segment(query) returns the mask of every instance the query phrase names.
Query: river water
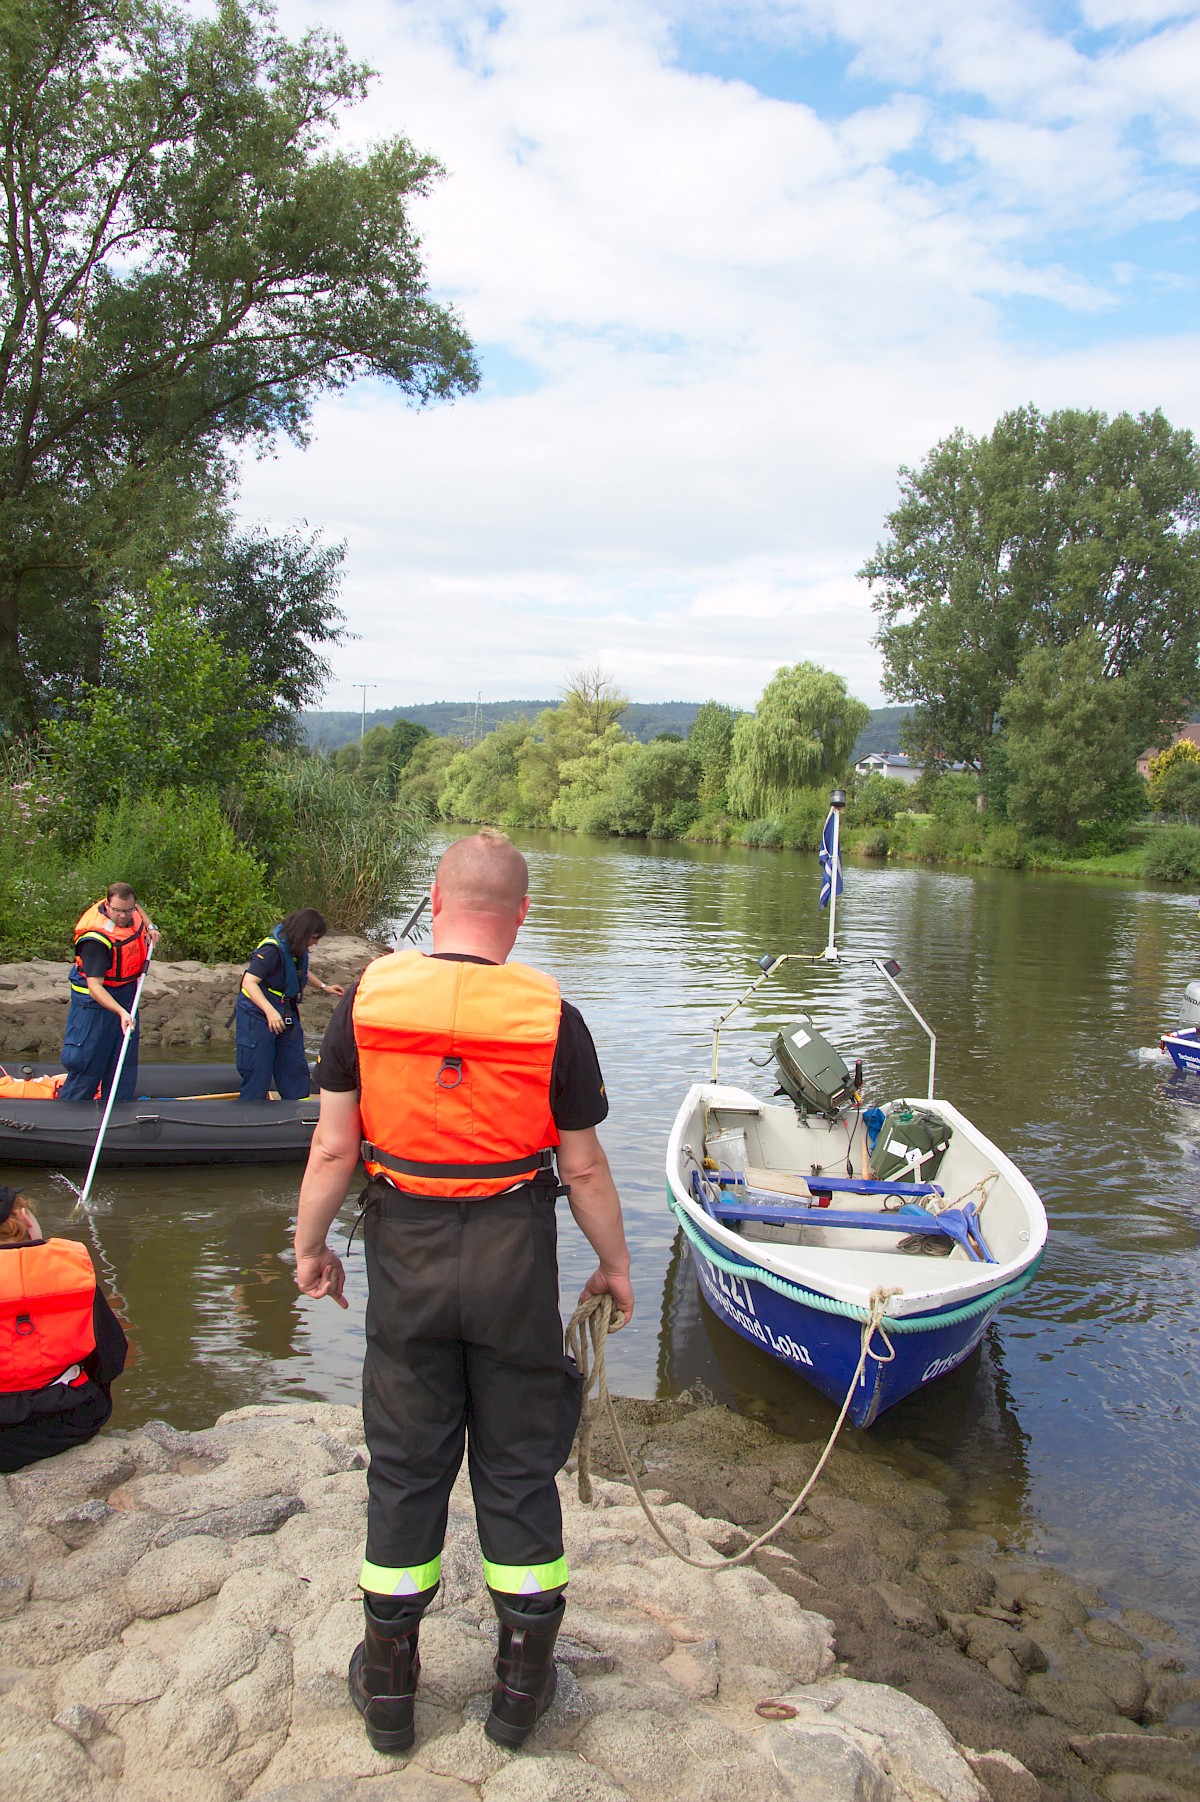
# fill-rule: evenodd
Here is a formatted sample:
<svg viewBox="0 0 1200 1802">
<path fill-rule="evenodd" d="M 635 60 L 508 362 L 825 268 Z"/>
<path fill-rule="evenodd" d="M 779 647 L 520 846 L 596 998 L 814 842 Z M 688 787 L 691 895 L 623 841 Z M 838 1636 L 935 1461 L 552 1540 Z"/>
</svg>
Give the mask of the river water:
<svg viewBox="0 0 1200 1802">
<path fill-rule="evenodd" d="M 842 950 L 896 956 L 912 999 L 938 1031 L 938 1088 L 1020 1164 L 1043 1195 L 1052 1225 L 1049 1252 L 1034 1286 L 1006 1310 L 967 1365 L 889 1413 L 869 1432 L 874 1452 L 940 1482 L 964 1520 L 1001 1520 L 1046 1556 L 1096 1583 L 1115 1604 L 1146 1606 L 1180 1626 L 1194 1655 L 1200 1644 L 1200 1381 L 1200 1091 L 1135 1057 L 1177 1014 L 1177 996 L 1200 964 L 1195 898 L 1116 882 L 863 864 L 849 868 L 838 920 Z M 527 834 L 533 904 L 519 952 L 554 973 L 590 1021 L 613 1108 L 602 1132 L 626 1207 L 638 1300 L 634 1323 L 609 1345 L 609 1376 L 617 1392 L 662 1397 L 696 1385 L 779 1429 L 811 1440 L 828 1433 L 834 1411 L 794 1377 L 716 1322 L 701 1304 L 664 1201 L 663 1157 L 668 1127 L 685 1087 L 708 1071 L 710 1021 L 752 979 L 760 952 L 822 947 L 815 857 L 747 850 L 635 844 Z M 96 1233 L 135 1347 L 113 1424 L 163 1417 L 198 1428 L 224 1409 L 266 1399 L 356 1399 L 365 1282 L 359 1245 L 348 1256 L 349 1314 L 296 1297 L 287 1255 L 296 1170 L 107 1171 L 97 1193 Z M 722 1076 L 769 1095 L 773 1084 L 750 1063 L 790 1013 L 807 1010 L 848 1059 L 863 1057 L 870 1097 L 924 1093 L 926 1041 L 880 980 L 865 970 L 787 967 L 757 995 L 722 1041 Z M 563 1304 L 569 1305 L 594 1262 L 562 1209 Z M 68 1225 L 70 1196 L 47 1175 L 26 1182 L 47 1230 Z"/>
</svg>

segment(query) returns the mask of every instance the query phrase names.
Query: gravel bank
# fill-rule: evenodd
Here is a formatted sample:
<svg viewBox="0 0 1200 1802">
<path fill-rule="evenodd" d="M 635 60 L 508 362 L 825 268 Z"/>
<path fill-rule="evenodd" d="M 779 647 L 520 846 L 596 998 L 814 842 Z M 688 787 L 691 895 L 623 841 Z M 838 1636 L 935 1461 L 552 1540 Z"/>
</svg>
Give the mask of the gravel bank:
<svg viewBox="0 0 1200 1802">
<path fill-rule="evenodd" d="M 1193 1802 L 1200 1793 L 1200 1732 L 1167 1727 L 1168 1717 L 1200 1695 L 1200 1685 L 1187 1672 L 1173 1628 L 1140 1610 L 1111 1611 L 1102 1596 L 1050 1565 L 1010 1550 L 1007 1532 L 974 1507 L 969 1525 L 954 1525 L 948 1496 L 953 1485 L 900 1474 L 861 1436 L 840 1444 L 808 1504 L 775 1543 L 790 1555 L 766 1565 L 778 1587 L 835 1622 L 836 1651 L 850 1677 L 894 1686 L 930 1707 L 962 1744 L 1003 1748 L 1041 1779 L 1044 1796 L 1070 1802 Z M 638 1475 L 704 1516 L 725 1518 L 754 1534 L 774 1523 L 811 1472 L 823 1444 L 797 1444 L 730 1410 L 685 1399 L 675 1402 L 620 1401 L 617 1408 Z M 592 1452 L 593 1468 L 613 1476 L 621 1469 L 608 1427 L 598 1422 Z"/>
<path fill-rule="evenodd" d="M 142 1053 L 154 1046 L 180 1047 L 233 1043 L 233 1028 L 229 1022 L 246 962 L 209 965 L 190 960 L 152 962 L 139 1008 Z M 67 958 L 60 960 L 37 960 L 0 966 L 0 1058 L 54 1061 L 60 1052 L 68 1005 Z M 381 948 L 356 935 L 330 933 L 314 955 L 314 964 L 323 982 L 344 984 L 354 979 Z M 306 1034 L 321 1034 L 337 1000 L 310 988 L 303 1007 Z"/>
<path fill-rule="evenodd" d="M 595 1508 L 583 1508 L 564 1482 L 566 1541 L 573 1572 L 557 1699 L 524 1752 L 507 1754 L 483 1736 L 495 1636 L 466 1494 L 455 1491 L 442 1590 L 423 1630 L 416 1749 L 401 1761 L 372 1752 L 345 1694 L 345 1668 L 362 1620 L 355 1586 L 365 1521 L 364 1448 L 356 1409 L 300 1404 L 233 1411 L 204 1433 L 182 1434 L 162 1423 L 111 1435 L 0 1482 L 0 1791 L 9 1802 L 232 1802 L 243 1795 L 292 1802 L 684 1802 L 1038 1802 L 1038 1781 L 1006 1752 L 967 1750 L 918 1699 L 886 1686 L 858 1681 L 837 1662 L 831 1621 L 787 1592 L 788 1554 L 766 1557 L 763 1570 L 692 1571 L 664 1553 L 623 1486 L 599 1481 Z M 702 1519 L 679 1502 L 664 1509 L 667 1524 L 692 1556 L 707 1558 L 742 1537 L 727 1521 Z M 767 1699 L 783 1702 L 773 1721 L 755 1711 Z M 1159 1792 L 1106 1790 L 1123 1799 Z"/>
</svg>

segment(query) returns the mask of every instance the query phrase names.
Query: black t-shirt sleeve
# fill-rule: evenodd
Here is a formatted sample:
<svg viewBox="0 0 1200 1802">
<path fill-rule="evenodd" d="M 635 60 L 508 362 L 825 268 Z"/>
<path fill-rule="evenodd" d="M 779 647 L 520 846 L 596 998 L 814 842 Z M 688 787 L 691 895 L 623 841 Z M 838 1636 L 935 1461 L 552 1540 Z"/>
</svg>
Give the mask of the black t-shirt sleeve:
<svg viewBox="0 0 1200 1802">
<path fill-rule="evenodd" d="M 596 1126 L 606 1118 L 609 1110 L 603 1078 L 592 1036 L 581 1014 L 571 1003 L 564 1001 L 551 1079 L 551 1111 L 559 1131 L 577 1131 Z"/>
<path fill-rule="evenodd" d="M 603 1078 L 591 1034 L 581 1014 L 571 1003 L 564 1001 L 551 1079 L 551 1111 L 559 1131 L 577 1131 L 596 1126 L 607 1117 L 608 1107 Z M 359 1080 L 357 1048 L 354 1038 L 352 1012 L 356 982 L 337 1004 L 324 1036 L 315 1071 L 317 1087 L 336 1092 L 358 1092 Z"/>
<path fill-rule="evenodd" d="M 337 1003 L 325 1032 L 315 1068 L 316 1087 L 334 1092 L 357 1092 L 359 1087 L 358 1055 L 353 1030 L 352 1008 L 358 984 L 356 979 Z"/>
<path fill-rule="evenodd" d="M 281 990 L 283 986 L 283 963 L 282 954 L 277 944 L 273 943 L 256 948 L 250 959 L 246 973 L 255 977 L 266 987 Z"/>
<path fill-rule="evenodd" d="M 85 977 L 102 979 L 108 974 L 112 960 L 111 949 L 102 942 L 96 939 L 85 938 L 77 945 L 76 949 Z"/>
</svg>

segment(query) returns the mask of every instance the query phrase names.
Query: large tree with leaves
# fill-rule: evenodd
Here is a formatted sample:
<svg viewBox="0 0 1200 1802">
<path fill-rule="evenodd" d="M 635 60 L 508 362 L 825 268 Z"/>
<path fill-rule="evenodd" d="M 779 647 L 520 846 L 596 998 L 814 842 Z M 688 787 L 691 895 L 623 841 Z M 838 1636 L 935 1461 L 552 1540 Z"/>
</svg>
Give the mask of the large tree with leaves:
<svg viewBox="0 0 1200 1802">
<path fill-rule="evenodd" d="M 289 42 L 257 0 L 221 0 L 206 16 L 153 0 L 0 0 L 0 620 L 0 722 L 25 723 L 36 709 L 35 681 L 22 652 L 22 612 L 68 607 L 98 639 L 103 593 L 138 578 L 202 532 L 212 495 L 229 481 L 231 447 L 266 444 L 280 431 L 302 440 L 314 397 L 365 372 L 395 383 L 417 400 L 455 394 L 476 384 L 470 345 L 453 315 L 430 299 L 409 208 L 440 172 L 434 160 L 397 137 L 358 158 L 330 147 L 338 113 L 363 95 L 369 74 L 323 31 Z"/>
<path fill-rule="evenodd" d="M 978 440 L 959 430 L 934 447 L 919 469 L 901 468 L 901 502 L 886 520 L 888 534 L 860 572 L 873 588 L 888 694 L 915 707 L 905 740 L 944 760 L 986 761 L 1005 691 L 1017 681 L 1023 658 L 1038 646 L 1057 652 L 1086 633 L 1095 634 L 1105 678 L 1122 678 L 1128 732 L 1138 747 L 1165 740 L 1200 691 L 1200 455 L 1190 432 L 1173 428 L 1160 411 L 1109 418 L 1101 412 L 1070 410 L 1044 415 L 1029 406 L 1003 415 L 990 435 Z"/>
<path fill-rule="evenodd" d="M 808 661 L 779 669 L 765 689 L 753 714 L 740 715 L 734 722 L 728 788 L 731 804 L 745 817 L 782 811 L 796 790 L 843 777 L 850 752 L 871 711 L 849 694 L 843 677 Z"/>
</svg>

